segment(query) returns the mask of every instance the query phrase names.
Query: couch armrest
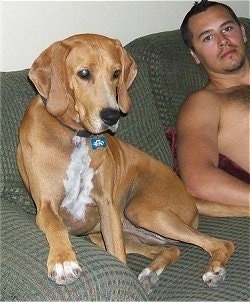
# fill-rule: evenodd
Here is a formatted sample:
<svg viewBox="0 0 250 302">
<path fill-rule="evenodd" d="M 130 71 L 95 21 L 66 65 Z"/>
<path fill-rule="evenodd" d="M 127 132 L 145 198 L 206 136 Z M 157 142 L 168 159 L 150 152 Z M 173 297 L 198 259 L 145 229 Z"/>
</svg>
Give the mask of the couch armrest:
<svg viewBox="0 0 250 302">
<path fill-rule="evenodd" d="M 96 301 L 100 300 L 109 301 L 130 301 L 134 300 L 143 301 L 147 300 L 147 297 L 135 275 L 131 270 L 106 252 L 101 250 L 83 237 L 77 237 L 73 236 L 70 238 L 74 247 L 77 252 L 77 256 L 83 270 L 82 276 L 73 284 L 69 286 L 58 286 L 47 278 L 47 271 L 46 264 L 48 252 L 48 246 L 44 234 L 35 226 L 34 215 L 29 215 L 18 206 L 1 199 L 1 234 L 2 238 L 1 243 L 1 301 L 12 301 L 16 300 L 21 301 L 59 301 Z"/>
</svg>

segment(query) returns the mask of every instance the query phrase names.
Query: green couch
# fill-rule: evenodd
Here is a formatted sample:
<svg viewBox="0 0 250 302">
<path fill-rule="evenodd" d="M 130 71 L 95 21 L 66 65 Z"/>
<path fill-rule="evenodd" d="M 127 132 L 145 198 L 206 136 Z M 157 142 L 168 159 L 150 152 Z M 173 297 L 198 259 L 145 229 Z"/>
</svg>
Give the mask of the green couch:
<svg viewBox="0 0 250 302">
<path fill-rule="evenodd" d="M 137 275 L 150 262 L 146 258 L 133 254 L 128 256 L 128 268 L 113 257 L 92 244 L 87 237 L 78 237 L 70 236 L 83 270 L 82 276 L 71 286 L 59 286 L 47 279 L 46 264 L 48 249 L 45 237 L 35 225 L 35 208 L 22 183 L 16 165 L 16 149 L 19 123 L 28 102 L 36 93 L 27 76 L 28 70 L 17 71 L 1 73 L 1 178 L 1 293 L 0 300 L 37 301 L 144 301 L 148 300 L 163 301 L 191 300 L 222 301 L 249 300 L 249 218 L 213 218 L 201 217 L 199 229 L 211 235 L 232 240 L 236 246 L 236 250 L 227 267 L 227 276 L 225 282 L 218 288 L 208 288 L 203 282 L 201 278 L 209 257 L 202 249 L 188 244 L 177 243 L 182 252 L 180 260 L 163 272 L 159 281 L 148 297 L 137 280 Z M 138 64 L 138 75 L 130 90 L 133 103 L 132 109 L 126 117 L 122 118 L 117 135 L 127 141 L 169 165 L 172 165 L 172 156 L 164 132 L 166 128 L 174 126 L 178 109 L 188 93 L 201 87 L 207 81 L 203 71 L 195 65 L 181 39 L 179 30 L 157 33 L 136 39 L 125 47 L 133 55 Z M 241 19 L 249 33 L 250 29 L 249 18 Z"/>
</svg>

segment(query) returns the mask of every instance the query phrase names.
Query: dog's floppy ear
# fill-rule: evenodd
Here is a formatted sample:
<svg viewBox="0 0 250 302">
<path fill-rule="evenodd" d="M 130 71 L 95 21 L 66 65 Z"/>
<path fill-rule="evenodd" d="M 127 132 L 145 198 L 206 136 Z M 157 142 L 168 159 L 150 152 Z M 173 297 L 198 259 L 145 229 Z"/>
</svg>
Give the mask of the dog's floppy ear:
<svg viewBox="0 0 250 302">
<path fill-rule="evenodd" d="M 116 43 L 120 53 L 122 65 L 122 73 L 119 81 L 118 92 L 117 91 L 118 97 L 118 104 L 121 111 L 126 114 L 129 110 L 131 105 L 131 101 L 128 93 L 128 89 L 134 80 L 136 76 L 137 72 L 137 66 L 134 59 L 132 58 L 122 46 L 120 42 L 121 41 L 116 40 Z"/>
<path fill-rule="evenodd" d="M 46 99 L 46 108 L 51 114 L 55 116 L 59 116 L 63 114 L 67 109 L 69 102 L 69 96 L 66 81 L 65 61 L 67 56 L 69 52 L 69 47 L 65 46 L 62 42 L 55 42 L 49 47 L 41 53 L 37 59 L 33 63 L 29 72 L 29 77 L 36 87 L 39 93 L 42 97 Z"/>
</svg>

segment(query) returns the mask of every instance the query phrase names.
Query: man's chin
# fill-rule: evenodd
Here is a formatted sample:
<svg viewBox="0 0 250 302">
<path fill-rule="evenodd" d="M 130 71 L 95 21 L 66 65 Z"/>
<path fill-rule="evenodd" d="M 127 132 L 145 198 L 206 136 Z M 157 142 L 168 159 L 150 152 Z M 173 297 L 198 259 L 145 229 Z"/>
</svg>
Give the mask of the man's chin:
<svg viewBox="0 0 250 302">
<path fill-rule="evenodd" d="M 225 66 L 224 65 L 224 69 L 223 67 L 224 71 L 231 73 L 231 72 L 235 72 L 239 70 L 240 70 L 244 63 L 244 60 L 234 59 L 232 59 L 230 63 Z"/>
</svg>

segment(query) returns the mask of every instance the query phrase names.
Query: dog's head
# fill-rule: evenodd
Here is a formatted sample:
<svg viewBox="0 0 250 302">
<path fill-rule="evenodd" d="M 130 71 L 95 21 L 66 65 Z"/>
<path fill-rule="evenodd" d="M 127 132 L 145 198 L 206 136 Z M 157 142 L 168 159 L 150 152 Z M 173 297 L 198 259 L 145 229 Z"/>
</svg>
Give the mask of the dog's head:
<svg viewBox="0 0 250 302">
<path fill-rule="evenodd" d="M 129 111 L 131 103 L 128 93 L 128 89 L 136 76 L 137 71 L 136 64 L 132 57 L 128 54 L 119 41 L 102 36 L 93 34 L 80 34 L 68 38 L 62 41 L 56 42 L 46 49 L 41 54 L 34 62 L 29 73 L 29 77 L 35 85 L 40 95 L 46 99 L 46 107 L 48 112 L 69 125 L 78 123 L 79 127 L 87 130 L 92 133 L 100 133 L 109 129 L 116 130 L 120 116 L 120 111 L 126 113 Z"/>
</svg>

